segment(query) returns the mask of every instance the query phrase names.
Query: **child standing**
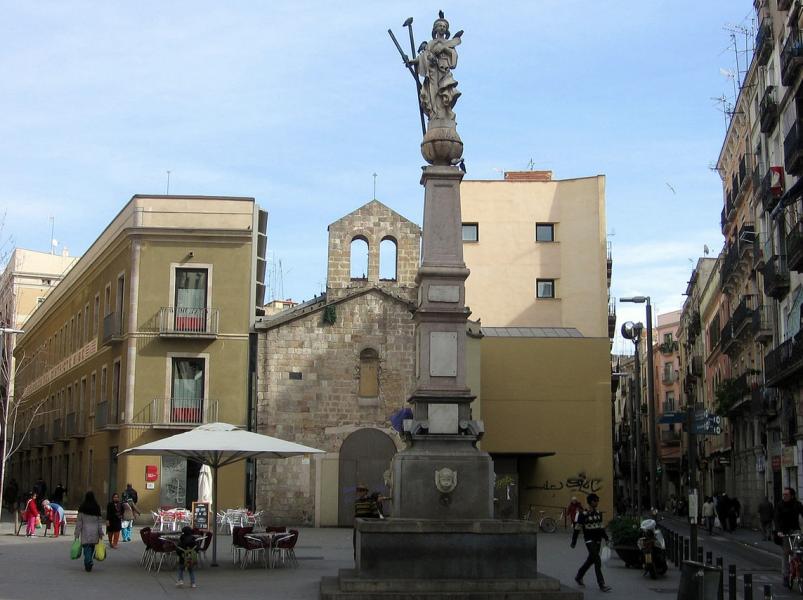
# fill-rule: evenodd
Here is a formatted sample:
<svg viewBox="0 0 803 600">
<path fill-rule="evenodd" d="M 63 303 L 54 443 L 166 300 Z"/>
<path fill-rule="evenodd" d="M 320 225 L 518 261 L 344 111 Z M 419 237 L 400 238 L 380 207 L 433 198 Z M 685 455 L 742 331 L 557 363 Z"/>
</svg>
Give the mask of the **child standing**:
<svg viewBox="0 0 803 600">
<path fill-rule="evenodd" d="M 189 572 L 191 587 L 197 588 L 194 570 L 194 566 L 197 561 L 197 551 L 198 543 L 192 531 L 192 527 L 186 526 L 182 530 L 182 534 L 178 541 L 176 550 L 178 558 L 178 579 L 176 583 L 176 587 L 182 587 L 184 583 L 183 578 L 185 569 Z"/>
</svg>

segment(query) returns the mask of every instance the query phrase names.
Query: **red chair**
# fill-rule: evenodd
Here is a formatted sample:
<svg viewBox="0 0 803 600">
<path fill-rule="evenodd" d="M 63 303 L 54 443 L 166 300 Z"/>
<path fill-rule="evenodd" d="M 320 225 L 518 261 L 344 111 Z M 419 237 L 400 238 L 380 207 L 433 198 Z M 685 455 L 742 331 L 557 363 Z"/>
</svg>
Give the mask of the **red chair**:
<svg viewBox="0 0 803 600">
<path fill-rule="evenodd" d="M 151 540 L 150 542 L 152 527 L 144 527 L 139 532 L 141 539 L 144 545 L 144 550 L 139 562 L 139 566 L 143 566 L 148 563 L 151 553 Z"/>
<path fill-rule="evenodd" d="M 298 530 L 290 529 L 287 535 L 279 537 L 275 540 L 271 550 L 272 558 L 272 565 L 276 566 L 279 560 L 282 566 L 298 567 L 298 562 L 294 552 L 294 549 L 298 539 L 299 534 Z"/>
<path fill-rule="evenodd" d="M 237 565 L 240 561 L 240 552 L 245 550 L 245 543 L 244 536 L 253 532 L 253 526 L 235 526 L 232 530 L 232 554 L 233 564 Z"/>
</svg>

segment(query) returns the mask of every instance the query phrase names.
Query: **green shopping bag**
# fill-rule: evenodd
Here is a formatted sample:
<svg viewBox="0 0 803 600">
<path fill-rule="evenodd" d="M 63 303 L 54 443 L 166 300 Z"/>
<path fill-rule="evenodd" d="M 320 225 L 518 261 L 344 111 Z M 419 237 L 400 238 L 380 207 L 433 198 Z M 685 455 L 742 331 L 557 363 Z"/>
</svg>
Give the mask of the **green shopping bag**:
<svg viewBox="0 0 803 600">
<path fill-rule="evenodd" d="M 95 546 L 94 553 L 94 558 L 99 561 L 105 560 L 106 556 L 106 548 L 104 543 L 101 539 Z"/>
<path fill-rule="evenodd" d="M 75 538 L 71 546 L 70 553 L 70 559 L 77 559 L 81 556 L 82 550 L 82 546 L 79 538 Z"/>
</svg>

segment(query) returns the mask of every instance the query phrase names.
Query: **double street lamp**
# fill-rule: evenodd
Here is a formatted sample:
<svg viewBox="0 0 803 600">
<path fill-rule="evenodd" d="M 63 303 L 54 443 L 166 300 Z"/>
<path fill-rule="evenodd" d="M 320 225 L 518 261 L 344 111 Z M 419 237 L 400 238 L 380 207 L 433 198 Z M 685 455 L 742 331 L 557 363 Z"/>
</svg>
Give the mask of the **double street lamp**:
<svg viewBox="0 0 803 600">
<path fill-rule="evenodd" d="M 649 454 L 648 462 L 649 480 L 649 500 L 651 509 L 656 507 L 656 486 L 657 468 L 656 459 L 657 455 L 656 444 L 656 427 L 654 397 L 653 335 L 652 324 L 652 308 L 649 296 L 635 296 L 631 297 L 619 298 L 619 302 L 646 304 L 646 325 L 647 337 L 646 344 L 647 366 L 647 399 Z M 636 353 L 638 354 L 638 347 Z"/>
</svg>

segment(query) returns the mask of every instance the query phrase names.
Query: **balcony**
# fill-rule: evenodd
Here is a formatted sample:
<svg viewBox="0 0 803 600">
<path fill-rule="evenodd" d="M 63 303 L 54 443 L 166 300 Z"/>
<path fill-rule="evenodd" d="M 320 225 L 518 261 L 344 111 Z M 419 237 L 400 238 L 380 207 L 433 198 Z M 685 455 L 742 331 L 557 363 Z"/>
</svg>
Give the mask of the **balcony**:
<svg viewBox="0 0 803 600">
<path fill-rule="evenodd" d="M 615 301 L 614 299 L 610 299 L 608 307 L 608 327 L 609 339 L 613 339 L 615 337 L 616 329 L 616 323 L 617 319 Z"/>
<path fill-rule="evenodd" d="M 663 341 L 659 346 L 659 351 L 663 354 L 667 355 L 672 354 L 678 351 L 678 342 L 674 340 Z"/>
<path fill-rule="evenodd" d="M 675 412 L 675 405 L 674 401 L 664 401 L 662 404 L 662 413 L 670 413 Z"/>
<path fill-rule="evenodd" d="M 778 107 L 776 95 L 776 86 L 767 86 L 760 102 L 759 110 L 760 130 L 763 133 L 770 133 L 773 129 L 778 119 Z"/>
<path fill-rule="evenodd" d="M 153 400 L 132 418 L 132 424 L 145 425 L 160 425 L 164 426 L 181 425 L 194 425 L 217 422 L 218 403 L 209 399 L 159 398 Z"/>
<path fill-rule="evenodd" d="M 803 139 L 801 139 L 801 122 L 798 118 L 793 124 L 784 140 L 784 159 L 786 172 L 798 176 L 803 175 Z"/>
<path fill-rule="evenodd" d="M 752 320 L 752 332 L 755 340 L 763 343 L 772 340 L 772 323 L 770 309 L 771 311 L 771 306 L 760 305 L 753 311 Z"/>
<path fill-rule="evenodd" d="M 746 295 L 741 298 L 738 306 L 734 311 L 732 318 L 733 333 L 735 338 L 739 338 L 743 333 L 749 329 L 748 325 L 752 325 L 752 316 L 756 302 L 755 296 L 751 295 Z"/>
<path fill-rule="evenodd" d="M 726 243 L 723 249 L 724 257 L 722 261 L 722 265 L 720 271 L 720 286 L 724 291 L 728 291 L 732 288 L 738 273 L 737 269 L 740 256 L 738 242 L 730 243 Z"/>
<path fill-rule="evenodd" d="M 783 193 L 783 184 L 781 180 L 780 173 L 783 167 L 775 166 L 771 166 L 765 173 L 757 190 L 757 196 L 760 201 L 764 211 L 769 212 L 773 210 L 779 201 Z M 774 174 L 777 180 L 775 186 L 772 185 Z"/>
<path fill-rule="evenodd" d="M 689 365 L 689 374 L 694 377 L 702 377 L 704 373 L 703 368 L 703 360 L 702 356 L 695 355 L 690 357 L 691 359 Z"/>
<path fill-rule="evenodd" d="M 672 385 L 677 381 L 678 377 L 676 371 L 672 370 L 673 371 L 667 371 L 663 370 L 661 377 L 661 382 L 665 385 Z"/>
<path fill-rule="evenodd" d="M 765 294 L 776 299 L 780 300 L 784 298 L 788 292 L 790 283 L 788 269 L 785 255 L 773 255 L 765 264 L 761 271 L 764 279 L 764 290 Z"/>
<path fill-rule="evenodd" d="M 738 248 L 738 255 L 740 259 L 745 260 L 745 253 L 750 250 L 753 250 L 756 237 L 755 227 L 752 221 L 741 225 L 738 232 L 738 237 L 736 241 Z"/>
<path fill-rule="evenodd" d="M 219 309 L 171 307 L 162 307 L 160 311 L 160 337 L 200 339 L 198 338 L 214 339 L 218 336 Z"/>
<path fill-rule="evenodd" d="M 728 223 L 730 218 L 734 214 L 735 206 L 732 192 L 728 192 L 725 201 L 721 214 L 721 227 L 724 234 Z"/>
<path fill-rule="evenodd" d="M 103 327 L 102 344 L 107 345 L 119 342 L 123 339 L 122 314 L 117 311 L 105 316 L 103 322 Z"/>
<path fill-rule="evenodd" d="M 803 41 L 800 30 L 796 29 L 792 29 L 789 33 L 783 47 L 780 60 L 781 70 L 781 80 L 783 85 L 789 87 L 794 83 L 800 67 L 803 63 Z"/>
<path fill-rule="evenodd" d="M 756 37 L 754 53 L 757 61 L 760 66 L 765 66 L 770 58 L 774 44 L 772 26 L 772 22 L 769 17 L 765 17 L 760 23 Z"/>
<path fill-rule="evenodd" d="M 98 402 L 95 408 L 94 424 L 96 430 L 101 430 L 106 428 L 109 423 L 109 415 L 108 404 L 107 400 L 102 402 Z"/>
<path fill-rule="evenodd" d="M 803 272 L 803 221 L 798 221 L 790 230 L 786 238 L 788 265 L 789 271 Z"/>
<path fill-rule="evenodd" d="M 53 420 L 51 435 L 54 441 L 64 441 L 69 438 L 67 438 L 65 433 L 64 420 L 60 418 Z"/>
<path fill-rule="evenodd" d="M 774 387 L 787 381 L 795 381 L 799 377 L 803 363 L 803 334 L 798 333 L 795 337 L 788 339 L 772 350 L 765 357 L 765 377 L 767 386 Z"/>
<path fill-rule="evenodd" d="M 65 426 L 65 434 L 67 438 L 76 437 L 85 437 L 86 435 L 85 420 L 82 414 L 73 412 L 66 415 Z"/>
<path fill-rule="evenodd" d="M 676 446 L 680 445 L 681 441 L 681 431 L 661 430 L 660 433 L 660 441 L 662 445 L 669 446 Z"/>
</svg>

